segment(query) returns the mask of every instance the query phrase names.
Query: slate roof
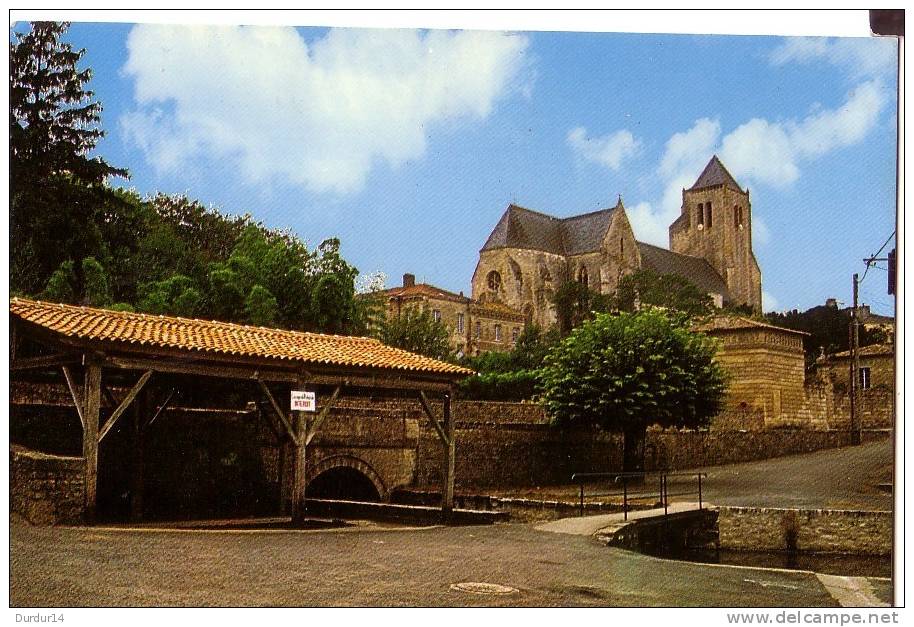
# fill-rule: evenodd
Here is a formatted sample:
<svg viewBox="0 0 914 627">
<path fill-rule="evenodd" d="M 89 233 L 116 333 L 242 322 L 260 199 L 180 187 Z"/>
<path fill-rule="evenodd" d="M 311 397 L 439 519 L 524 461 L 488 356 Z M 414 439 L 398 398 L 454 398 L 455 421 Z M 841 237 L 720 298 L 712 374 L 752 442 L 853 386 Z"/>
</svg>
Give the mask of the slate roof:
<svg viewBox="0 0 914 627">
<path fill-rule="evenodd" d="M 424 297 L 462 303 L 466 303 L 470 301 L 468 297 L 445 290 L 426 283 L 421 283 L 406 287 L 400 286 L 387 289 L 381 292 L 390 298 L 397 297 L 405 298 Z"/>
<path fill-rule="evenodd" d="M 562 219 L 511 204 L 507 209 L 483 246 L 482 250 L 487 250 L 505 247 L 538 250 L 559 255 L 574 255 L 599 250 L 602 239 L 609 227 L 615 207 L 577 216 Z"/>
<path fill-rule="evenodd" d="M 23 321 L 37 325 L 48 331 L 71 338 L 117 344 L 177 349 L 199 354 L 226 355 L 272 359 L 283 361 L 347 367 L 362 367 L 439 374 L 468 375 L 473 372 L 458 366 L 387 346 L 372 338 L 318 334 L 194 319 L 115 311 L 13 298 L 10 302 L 10 314 Z"/>
<path fill-rule="evenodd" d="M 637 242 L 642 260 L 642 267 L 653 271 L 659 274 L 677 274 L 686 278 L 699 288 L 706 292 L 721 294 L 726 301 L 729 297 L 725 281 L 720 275 L 705 259 L 673 252 L 669 250 L 641 242 Z"/>
<path fill-rule="evenodd" d="M 739 185 L 716 155 L 714 155 L 708 163 L 694 184 L 690 189 L 694 190 L 723 185 L 740 192 L 744 191 Z"/>
</svg>

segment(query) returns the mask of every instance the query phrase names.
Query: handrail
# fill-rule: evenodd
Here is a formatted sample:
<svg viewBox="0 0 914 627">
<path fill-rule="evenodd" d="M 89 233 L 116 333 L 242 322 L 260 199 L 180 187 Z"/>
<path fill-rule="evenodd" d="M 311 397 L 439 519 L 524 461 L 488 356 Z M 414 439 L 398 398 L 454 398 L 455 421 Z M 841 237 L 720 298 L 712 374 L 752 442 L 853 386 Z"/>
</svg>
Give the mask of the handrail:
<svg viewBox="0 0 914 627">
<path fill-rule="evenodd" d="M 613 483 L 622 483 L 623 511 L 624 520 L 628 520 L 628 503 L 629 499 L 628 484 L 630 479 L 639 479 L 644 480 L 649 475 L 659 475 L 659 491 L 637 493 L 637 499 L 657 496 L 664 507 L 664 516 L 668 515 L 669 500 L 668 477 L 697 477 L 697 491 L 699 510 L 703 509 L 703 490 L 702 479 L 708 476 L 706 472 L 639 471 L 635 472 L 627 472 L 591 473 L 574 473 L 571 478 L 572 482 L 579 484 L 580 488 L 580 515 L 584 516 L 585 496 L 585 485 L 601 480 L 611 479 Z M 590 496 L 611 496 L 620 494 L 619 491 L 594 494 Z M 675 492 L 672 496 L 682 496 L 696 493 L 691 491 L 685 492 Z"/>
</svg>

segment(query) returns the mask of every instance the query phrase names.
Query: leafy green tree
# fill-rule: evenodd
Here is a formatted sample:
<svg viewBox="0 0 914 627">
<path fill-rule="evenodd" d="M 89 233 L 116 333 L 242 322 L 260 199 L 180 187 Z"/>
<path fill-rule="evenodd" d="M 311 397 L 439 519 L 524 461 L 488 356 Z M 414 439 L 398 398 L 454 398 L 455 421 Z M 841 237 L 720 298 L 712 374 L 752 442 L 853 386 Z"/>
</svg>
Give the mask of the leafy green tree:
<svg viewBox="0 0 914 627">
<path fill-rule="evenodd" d="M 435 320 L 430 310 L 418 308 L 408 308 L 398 316 L 391 316 L 380 324 L 379 333 L 379 339 L 385 344 L 437 359 L 445 360 L 451 358 L 451 352 L 448 329 L 441 321 Z"/>
<path fill-rule="evenodd" d="M 84 295 L 83 302 L 89 305 L 99 307 L 104 307 L 111 304 L 111 298 L 108 275 L 103 266 L 95 258 L 89 257 L 82 260 L 81 264 L 84 278 Z"/>
<path fill-rule="evenodd" d="M 607 297 L 591 289 L 585 284 L 575 281 L 566 281 L 560 285 L 552 295 L 551 300 L 555 307 L 558 329 L 563 336 L 568 335 L 572 329 L 578 326 L 584 321 L 592 318 L 595 311 L 607 311 L 610 303 Z"/>
<path fill-rule="evenodd" d="M 668 427 L 702 427 L 721 409 L 725 386 L 723 371 L 714 360 L 716 345 L 707 336 L 689 331 L 684 316 L 674 316 L 657 309 L 648 309 L 634 313 L 606 314 L 598 313 L 593 320 L 586 321 L 550 352 L 540 373 L 541 399 L 552 420 L 559 425 L 595 425 L 605 430 L 624 433 L 624 470 L 640 470 L 645 429 L 652 424 Z"/>
<path fill-rule="evenodd" d="M 12 288 L 34 293 L 60 263 L 69 259 L 81 259 L 98 254 L 101 243 L 97 217 L 99 205 L 113 198 L 105 183 L 110 176 L 127 177 L 127 171 L 110 165 L 100 157 L 88 156 L 104 133 L 99 126 L 102 107 L 86 87 L 92 71 L 76 67 L 86 50 L 76 50 L 60 39 L 69 27 L 68 23 L 34 22 L 26 33 L 17 32 L 10 48 L 10 246 L 17 253 L 12 256 L 10 274 Z M 78 291 L 82 291 L 82 266 L 74 267 Z"/>
<path fill-rule="evenodd" d="M 628 312 L 636 311 L 640 307 L 648 305 L 668 308 L 694 316 L 706 315 L 714 310 L 714 304 L 710 295 L 702 291 L 683 276 L 674 274 L 659 274 L 649 269 L 642 269 L 622 277 L 612 300 L 613 308 Z"/>
<path fill-rule="evenodd" d="M 71 259 L 61 263 L 59 267 L 52 273 L 44 290 L 40 295 L 42 299 L 53 302 L 62 303 L 75 303 L 77 299 L 74 291 L 75 277 L 74 265 Z"/>
<path fill-rule="evenodd" d="M 137 308 L 144 312 L 163 315 L 173 315 L 190 318 L 201 316 L 202 295 L 196 283 L 189 277 L 182 275 L 175 275 L 167 279 L 146 284 L 140 289 L 141 295 Z"/>
<path fill-rule="evenodd" d="M 277 300 L 267 289 L 260 285 L 254 285 L 251 289 L 245 301 L 245 310 L 247 321 L 251 324 L 262 326 L 274 326 L 278 312 Z"/>
</svg>

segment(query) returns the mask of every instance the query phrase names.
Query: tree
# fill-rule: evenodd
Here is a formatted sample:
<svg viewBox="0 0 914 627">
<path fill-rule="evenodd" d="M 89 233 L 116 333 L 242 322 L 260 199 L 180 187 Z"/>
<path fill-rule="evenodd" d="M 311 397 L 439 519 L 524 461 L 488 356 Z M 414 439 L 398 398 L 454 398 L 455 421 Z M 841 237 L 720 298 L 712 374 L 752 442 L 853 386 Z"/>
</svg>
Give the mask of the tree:
<svg viewBox="0 0 914 627">
<path fill-rule="evenodd" d="M 88 157 L 104 133 L 98 126 L 102 107 L 86 87 L 91 77 L 90 69 L 79 70 L 77 65 L 86 50 L 76 50 L 60 39 L 70 24 L 51 22 L 33 22 L 28 33 L 16 33 L 10 51 L 10 243 L 13 251 L 27 251 L 28 256 L 13 254 L 10 280 L 15 290 L 36 291 L 54 269 L 67 259 L 82 259 L 99 253 L 100 240 L 96 218 L 99 205 L 112 196 L 105 183 L 110 176 L 128 177 L 127 171 L 110 165 L 100 157 Z M 82 283 L 82 268 L 79 264 L 74 268 L 78 285 Z"/>
<path fill-rule="evenodd" d="M 584 321 L 591 319 L 595 311 L 607 311 L 609 307 L 609 298 L 591 289 L 585 284 L 575 281 L 566 281 L 558 287 L 550 299 L 555 307 L 558 329 L 564 337 Z"/>
<path fill-rule="evenodd" d="M 443 323 L 434 319 L 430 310 L 417 308 L 408 308 L 398 316 L 392 316 L 381 323 L 379 329 L 379 339 L 385 344 L 437 359 L 447 359 L 451 357 L 451 352 L 448 329 Z"/>
<path fill-rule="evenodd" d="M 711 338 L 688 330 L 687 319 L 654 308 L 632 313 L 609 314 L 598 313 L 593 320 L 586 321 L 550 352 L 540 373 L 541 399 L 553 422 L 560 425 L 595 425 L 602 429 L 624 433 L 624 470 L 640 470 L 645 429 L 651 425 L 697 428 L 706 425 L 720 409 L 725 389 L 724 373 L 714 359 L 716 347 Z"/>
<path fill-rule="evenodd" d="M 669 308 L 693 316 L 700 316 L 713 312 L 714 306 L 711 296 L 701 290 L 683 276 L 674 274 L 660 274 L 648 269 L 642 269 L 622 277 L 613 298 L 613 307 L 621 311 L 632 312 L 645 305 Z"/>
</svg>

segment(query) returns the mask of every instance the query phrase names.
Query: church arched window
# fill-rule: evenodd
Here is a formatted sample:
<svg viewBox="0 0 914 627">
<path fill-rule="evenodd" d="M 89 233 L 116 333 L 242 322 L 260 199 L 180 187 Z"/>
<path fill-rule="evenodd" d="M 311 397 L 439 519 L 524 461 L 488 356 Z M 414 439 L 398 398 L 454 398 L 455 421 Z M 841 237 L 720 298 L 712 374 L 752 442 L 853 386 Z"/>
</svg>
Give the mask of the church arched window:
<svg viewBox="0 0 914 627">
<path fill-rule="evenodd" d="M 579 283 L 583 284 L 584 286 L 588 286 L 589 282 L 588 272 L 586 266 L 582 266 L 579 271 L 578 278 Z"/>
<path fill-rule="evenodd" d="M 501 289 L 501 278 L 499 272 L 492 270 L 487 276 L 487 284 L 490 291 L 497 292 Z"/>
<path fill-rule="evenodd" d="M 712 228 L 712 205 L 710 201 L 706 205 L 707 214 L 705 222 L 708 229 Z"/>
</svg>

